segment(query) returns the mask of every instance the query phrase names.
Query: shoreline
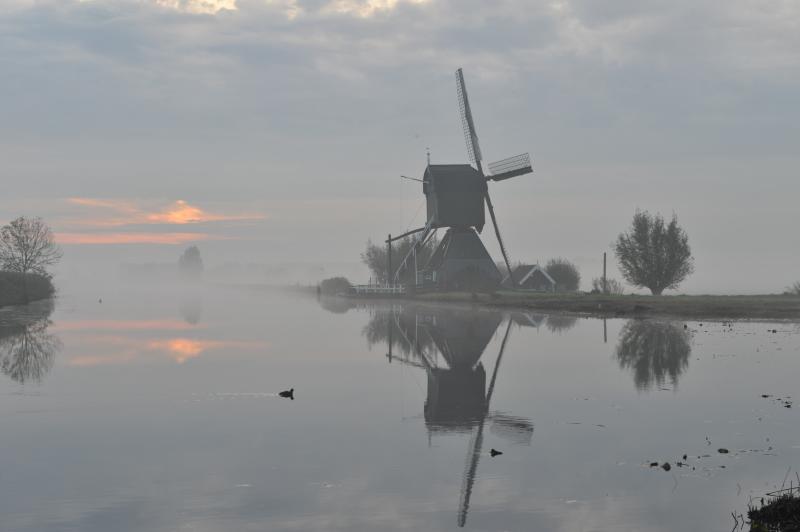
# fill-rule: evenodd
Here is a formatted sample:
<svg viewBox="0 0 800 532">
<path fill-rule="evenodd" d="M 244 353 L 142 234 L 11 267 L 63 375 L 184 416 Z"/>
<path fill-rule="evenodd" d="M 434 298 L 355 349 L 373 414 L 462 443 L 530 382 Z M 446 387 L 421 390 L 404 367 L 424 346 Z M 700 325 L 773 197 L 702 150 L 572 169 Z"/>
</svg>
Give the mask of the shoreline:
<svg viewBox="0 0 800 532">
<path fill-rule="evenodd" d="M 386 298 L 386 300 L 446 303 L 472 304 L 495 308 L 530 310 L 606 318 L 646 318 L 665 317 L 685 319 L 732 320 L 777 320 L 800 321 L 800 295 L 674 295 L 660 296 L 638 295 L 560 294 L 526 293 L 501 291 L 493 294 L 476 294 L 461 292 L 419 294 L 400 298 Z M 352 299 L 365 301 L 376 298 L 346 296 Z"/>
</svg>

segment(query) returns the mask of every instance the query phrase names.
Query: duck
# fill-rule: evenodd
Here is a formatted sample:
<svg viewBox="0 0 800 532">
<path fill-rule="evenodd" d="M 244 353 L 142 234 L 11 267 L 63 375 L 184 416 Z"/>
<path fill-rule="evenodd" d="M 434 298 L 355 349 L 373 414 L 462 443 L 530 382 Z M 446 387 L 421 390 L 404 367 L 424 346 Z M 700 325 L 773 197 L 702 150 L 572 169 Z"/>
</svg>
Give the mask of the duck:
<svg viewBox="0 0 800 532">
<path fill-rule="evenodd" d="M 292 401 L 294 398 L 294 388 L 289 389 L 291 390 L 280 391 L 279 396 L 285 398 L 290 398 Z"/>
<path fill-rule="evenodd" d="M 504 453 L 493 448 L 490 451 L 491 458 L 503 454 Z"/>
</svg>

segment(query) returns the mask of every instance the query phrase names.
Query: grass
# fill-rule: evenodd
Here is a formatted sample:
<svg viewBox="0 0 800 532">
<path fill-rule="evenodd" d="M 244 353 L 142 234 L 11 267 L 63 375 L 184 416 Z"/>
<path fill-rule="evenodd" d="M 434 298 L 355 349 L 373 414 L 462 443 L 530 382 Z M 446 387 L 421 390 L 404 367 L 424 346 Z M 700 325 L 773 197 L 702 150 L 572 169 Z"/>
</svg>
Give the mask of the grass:
<svg viewBox="0 0 800 532">
<path fill-rule="evenodd" d="M 800 297 L 796 295 L 733 295 L 729 296 L 707 295 L 663 295 L 659 296 L 637 295 L 612 295 L 573 293 L 538 293 L 515 291 L 502 291 L 491 294 L 454 293 L 438 293 L 420 294 L 415 298 L 426 300 L 478 303 L 498 307 L 510 307 L 603 316 L 674 316 L 683 318 L 710 319 L 800 319 Z"/>
<path fill-rule="evenodd" d="M 760 506 L 751 506 L 748 511 L 751 527 L 751 532 L 800 532 L 800 487 L 793 487 L 768 494 L 766 500 L 762 498 Z"/>
<path fill-rule="evenodd" d="M 29 274 L 23 279 L 23 275 L 15 272 L 0 271 L 0 307 L 11 305 L 25 304 L 32 301 L 48 298 L 53 296 L 55 289 L 50 278 L 36 274 Z M 27 284 L 27 298 L 25 291 L 25 284 Z"/>
</svg>

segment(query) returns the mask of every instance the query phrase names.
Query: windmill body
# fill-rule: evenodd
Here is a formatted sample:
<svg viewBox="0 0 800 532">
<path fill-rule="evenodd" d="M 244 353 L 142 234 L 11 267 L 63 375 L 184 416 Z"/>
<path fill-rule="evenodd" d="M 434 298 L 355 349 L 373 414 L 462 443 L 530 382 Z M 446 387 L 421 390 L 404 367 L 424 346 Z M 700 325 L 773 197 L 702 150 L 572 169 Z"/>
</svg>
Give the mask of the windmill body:
<svg viewBox="0 0 800 532">
<path fill-rule="evenodd" d="M 416 285 L 442 290 L 489 291 L 496 289 L 502 281 L 502 275 L 478 236 L 485 224 L 485 206 L 488 207 L 494 229 L 512 284 L 514 281 L 509 259 L 498 227 L 493 205 L 489 196 L 488 181 L 500 181 L 532 172 L 528 153 L 489 164 L 490 175 L 484 172 L 480 147 L 461 69 L 456 72 L 458 98 L 468 154 L 472 164 L 427 164 L 421 181 L 427 205 L 427 222 L 424 227 L 401 235 L 416 234 L 415 243 L 394 272 L 392 279 L 396 280 L 412 266 L 415 270 Z M 416 250 L 428 239 L 432 232 L 440 228 L 448 229 L 428 262 L 420 271 L 416 259 Z M 389 238 L 388 245 L 395 239 Z"/>
</svg>

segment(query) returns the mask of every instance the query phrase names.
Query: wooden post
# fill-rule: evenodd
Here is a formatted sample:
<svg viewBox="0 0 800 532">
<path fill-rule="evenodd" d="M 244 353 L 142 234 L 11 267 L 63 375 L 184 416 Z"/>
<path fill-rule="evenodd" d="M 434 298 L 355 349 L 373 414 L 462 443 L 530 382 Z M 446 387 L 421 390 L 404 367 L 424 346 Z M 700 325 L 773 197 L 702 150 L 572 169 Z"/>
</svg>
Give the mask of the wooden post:
<svg viewBox="0 0 800 532">
<path fill-rule="evenodd" d="M 604 295 L 608 293 L 607 285 L 606 268 L 606 252 L 604 252 L 603 255 L 603 291 Z"/>
<path fill-rule="evenodd" d="M 391 234 L 389 234 L 387 240 L 387 284 L 392 284 L 392 253 L 391 238 Z"/>
</svg>

